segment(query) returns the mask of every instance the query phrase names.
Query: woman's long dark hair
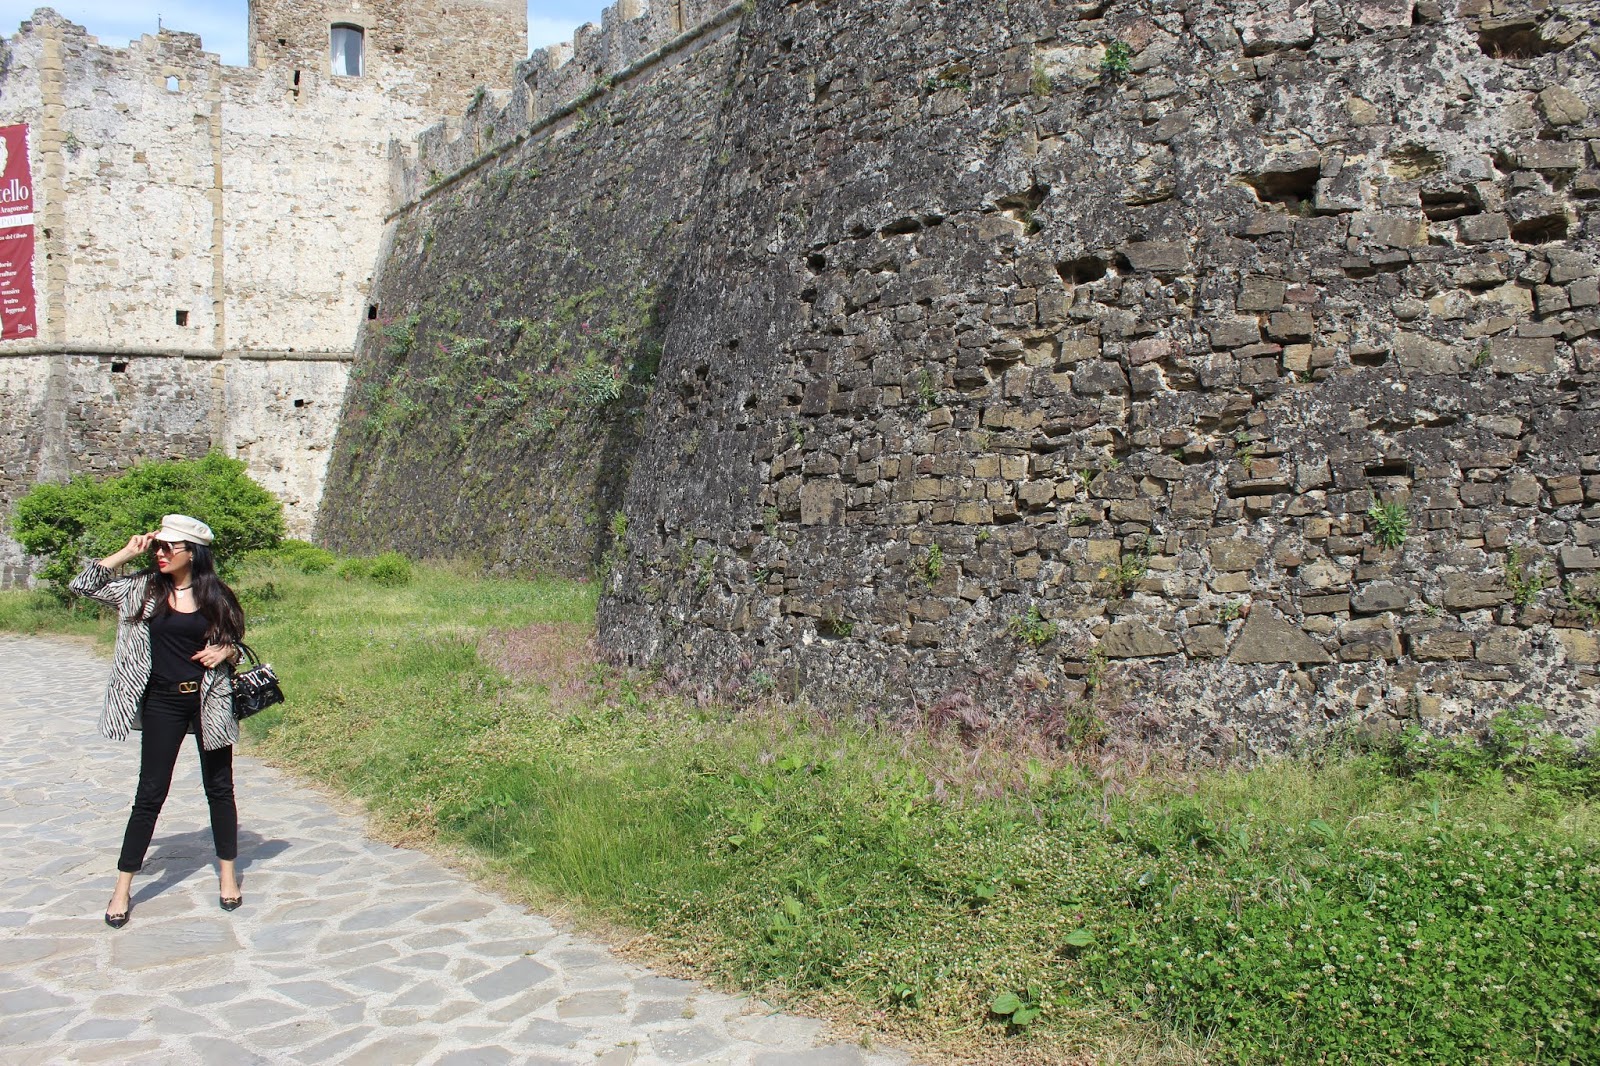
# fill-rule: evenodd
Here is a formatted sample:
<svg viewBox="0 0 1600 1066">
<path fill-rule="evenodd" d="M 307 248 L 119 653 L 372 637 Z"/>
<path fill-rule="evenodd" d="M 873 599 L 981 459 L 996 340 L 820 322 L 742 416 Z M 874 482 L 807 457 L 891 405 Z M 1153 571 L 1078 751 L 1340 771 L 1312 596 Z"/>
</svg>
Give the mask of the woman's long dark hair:
<svg viewBox="0 0 1600 1066">
<path fill-rule="evenodd" d="M 216 644 L 235 643 L 242 639 L 244 632 L 243 612 L 233 591 L 217 576 L 210 546 L 191 543 L 187 545 L 191 554 L 189 577 L 198 610 L 208 622 L 206 642 Z M 149 617 L 161 617 L 170 611 L 170 599 L 175 586 L 170 576 L 154 567 L 145 572 L 149 577 L 145 595 L 146 603 L 154 601 L 154 610 Z"/>
</svg>

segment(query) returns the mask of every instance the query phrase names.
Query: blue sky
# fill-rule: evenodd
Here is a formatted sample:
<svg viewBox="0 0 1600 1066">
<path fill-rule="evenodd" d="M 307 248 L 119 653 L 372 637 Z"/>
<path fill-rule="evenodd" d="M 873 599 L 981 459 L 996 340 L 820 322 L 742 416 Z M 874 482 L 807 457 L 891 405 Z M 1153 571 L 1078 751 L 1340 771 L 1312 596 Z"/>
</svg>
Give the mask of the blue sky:
<svg viewBox="0 0 1600 1066">
<path fill-rule="evenodd" d="M 10 38 L 37 7 L 50 6 L 63 16 L 83 26 L 105 44 L 123 46 L 132 37 L 155 32 L 159 23 L 169 29 L 201 34 L 205 50 L 219 53 L 226 64 L 243 65 L 245 58 L 247 0 L 58 0 L 49 4 L 30 0 L 0 0 L 0 35 Z M 599 23 L 606 0 L 529 0 L 530 46 L 535 47 L 570 39 L 574 29 L 586 22 Z"/>
</svg>

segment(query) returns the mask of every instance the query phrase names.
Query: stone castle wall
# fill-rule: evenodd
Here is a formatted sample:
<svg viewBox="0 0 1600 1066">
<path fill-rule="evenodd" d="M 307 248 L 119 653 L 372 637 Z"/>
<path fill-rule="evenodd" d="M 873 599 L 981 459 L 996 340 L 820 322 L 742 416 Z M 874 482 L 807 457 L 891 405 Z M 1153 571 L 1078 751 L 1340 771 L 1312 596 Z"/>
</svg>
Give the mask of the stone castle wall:
<svg viewBox="0 0 1600 1066">
<path fill-rule="evenodd" d="M 1276 748 L 1336 720 L 1458 722 L 1531 699 L 1577 735 L 1600 725 L 1595 666 L 1600 526 L 1600 318 L 1596 304 L 1597 5 L 1528 6 L 1363 0 L 1333 3 L 901 3 L 757 4 L 742 30 L 719 144 L 669 316 L 661 374 L 626 498 L 626 547 L 601 604 L 601 642 L 620 656 L 690 682 L 753 692 L 771 688 L 884 713 L 1026 716 L 1070 735 L 1104 724 L 1217 750 Z"/>
<path fill-rule="evenodd" d="M 600 565 L 638 441 L 675 285 L 707 167 L 712 166 L 737 19 L 714 17 L 663 41 L 650 37 L 642 14 L 625 39 L 636 44 L 626 62 L 647 61 L 599 85 L 586 74 L 581 97 L 528 120 L 529 101 L 554 98 L 542 86 L 553 68 L 536 55 L 506 104 L 475 105 L 464 121 L 429 131 L 416 154 L 401 161 L 400 190 L 413 198 L 397 210 L 374 299 L 384 313 L 367 324 L 328 481 L 319 533 L 333 547 L 365 551 L 398 544 L 414 555 L 470 558 L 494 571 L 588 576 Z M 592 50 L 620 61 L 621 49 L 589 46 L 621 39 L 628 24 L 608 17 L 604 35 L 580 34 L 579 58 Z"/>
<path fill-rule="evenodd" d="M 536 55 L 506 98 L 485 99 L 394 154 L 399 197 L 379 301 L 400 316 L 365 337 L 321 525 L 339 545 L 467 555 L 508 571 L 605 569 L 600 640 L 614 655 L 683 683 L 751 694 L 775 689 L 873 713 L 955 715 L 977 726 L 1020 716 L 1073 737 L 1110 726 L 1218 752 L 1281 747 L 1336 720 L 1463 722 L 1523 699 L 1541 702 L 1575 735 L 1595 727 L 1600 504 L 1594 206 L 1599 189 L 1595 4 L 1547 9 L 1361 0 L 1343 3 L 941 4 L 775 4 L 701 15 L 706 44 L 612 18 L 551 78 Z M 638 386 L 659 341 L 659 373 L 648 386 L 597 402 L 578 388 L 585 366 Z M 648 318 L 625 311 L 634 281 L 652 294 Z"/>
</svg>

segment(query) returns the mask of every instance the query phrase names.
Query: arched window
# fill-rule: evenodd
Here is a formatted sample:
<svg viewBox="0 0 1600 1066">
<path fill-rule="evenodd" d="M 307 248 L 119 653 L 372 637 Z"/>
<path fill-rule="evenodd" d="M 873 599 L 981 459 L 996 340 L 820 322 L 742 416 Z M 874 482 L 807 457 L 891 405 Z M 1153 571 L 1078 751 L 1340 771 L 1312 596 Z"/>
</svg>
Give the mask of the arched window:
<svg viewBox="0 0 1600 1066">
<path fill-rule="evenodd" d="M 363 72 L 364 30 L 359 26 L 341 23 L 332 25 L 330 33 L 330 53 L 333 76 L 361 76 Z"/>
</svg>

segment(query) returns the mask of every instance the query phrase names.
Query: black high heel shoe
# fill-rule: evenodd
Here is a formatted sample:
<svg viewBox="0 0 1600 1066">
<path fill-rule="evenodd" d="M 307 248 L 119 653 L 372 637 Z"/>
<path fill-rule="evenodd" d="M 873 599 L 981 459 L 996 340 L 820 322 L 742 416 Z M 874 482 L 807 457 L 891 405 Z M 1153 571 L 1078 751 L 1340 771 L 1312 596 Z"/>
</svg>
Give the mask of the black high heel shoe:
<svg viewBox="0 0 1600 1066">
<path fill-rule="evenodd" d="M 125 926 L 129 919 L 129 911 L 126 910 L 118 914 L 104 913 L 104 919 L 106 924 L 113 929 L 119 929 Z"/>
<path fill-rule="evenodd" d="M 230 897 L 219 896 L 219 905 L 222 910 L 230 912 L 238 909 L 242 904 L 242 895 L 238 896 Z"/>
</svg>

